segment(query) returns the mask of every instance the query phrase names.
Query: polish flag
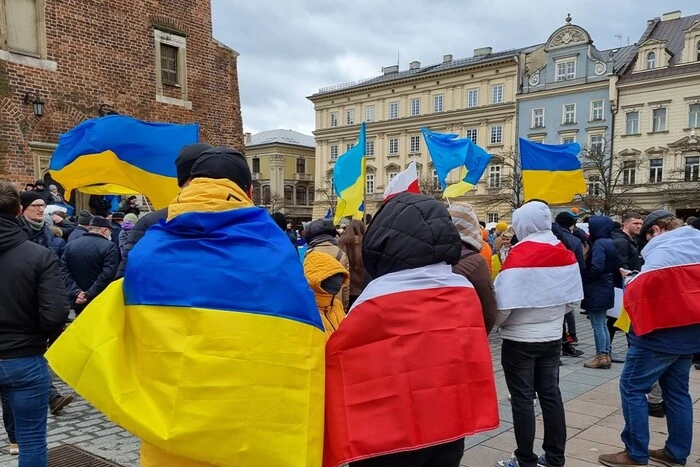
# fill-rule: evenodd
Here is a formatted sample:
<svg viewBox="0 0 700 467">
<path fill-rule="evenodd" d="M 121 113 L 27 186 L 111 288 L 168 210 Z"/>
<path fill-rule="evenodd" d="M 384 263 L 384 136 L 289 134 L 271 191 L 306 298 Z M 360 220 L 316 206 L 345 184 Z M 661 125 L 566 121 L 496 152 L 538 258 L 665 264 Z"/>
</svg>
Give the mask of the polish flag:
<svg viewBox="0 0 700 467">
<path fill-rule="evenodd" d="M 500 422 L 491 356 L 479 299 L 471 283 L 461 275 L 453 274 L 451 266 L 443 263 L 388 274 L 372 281 L 357 300 L 344 320 L 326 343 L 326 391 L 324 467 L 337 467 L 341 464 L 386 454 L 418 449 L 456 440 L 475 433 L 496 428 Z"/>
<path fill-rule="evenodd" d="M 537 239 L 521 241 L 512 247 L 494 283 L 499 310 L 506 310 L 524 308 L 541 308 L 583 301 L 583 289 L 579 266 L 574 254 L 553 236 L 545 239 Z"/>
<path fill-rule="evenodd" d="M 405 192 L 420 194 L 417 169 L 415 160 L 413 160 L 405 170 L 399 173 L 390 181 L 385 190 L 383 199 L 385 203 L 394 196 L 400 193 Z"/>
<path fill-rule="evenodd" d="M 635 335 L 643 335 L 656 330 L 700 324 L 700 231 L 690 227 L 683 227 L 662 234 L 652 239 L 643 250 L 645 262 L 641 272 L 626 284 L 624 291 L 624 308 L 631 320 Z"/>
</svg>

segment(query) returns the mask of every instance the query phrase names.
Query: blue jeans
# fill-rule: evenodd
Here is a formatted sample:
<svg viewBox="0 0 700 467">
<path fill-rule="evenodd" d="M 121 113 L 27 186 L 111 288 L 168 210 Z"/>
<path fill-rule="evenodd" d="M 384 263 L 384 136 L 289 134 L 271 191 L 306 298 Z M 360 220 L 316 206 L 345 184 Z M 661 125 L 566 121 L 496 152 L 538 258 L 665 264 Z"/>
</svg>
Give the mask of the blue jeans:
<svg viewBox="0 0 700 467">
<path fill-rule="evenodd" d="M 31 357 L 0 360 L 0 391 L 9 401 L 14 418 L 17 442 L 20 446 L 20 451 L 18 467 L 45 467 L 47 463 L 47 419 L 50 379 L 47 362 L 42 355 Z"/>
<path fill-rule="evenodd" d="M 602 353 L 609 354 L 611 351 L 611 340 L 609 331 L 607 327 L 607 321 L 606 310 L 588 310 L 590 321 L 593 329 L 596 353 Z"/>
<path fill-rule="evenodd" d="M 648 462 L 649 428 L 647 394 L 651 391 L 652 385 L 658 380 L 661 387 L 666 408 L 666 417 L 669 436 L 665 445 L 666 452 L 678 463 L 684 464 L 691 451 L 693 418 L 693 410 L 691 397 L 689 393 L 689 374 L 692 360 L 690 355 L 675 355 L 653 351 L 633 344 L 628 351 L 624 368 L 620 378 L 620 389 L 623 413 L 625 424 L 621 438 L 633 460 L 644 463 Z"/>
<path fill-rule="evenodd" d="M 3 394 L 0 394 L 0 398 L 1 402 L 3 417 L 3 424 L 9 440 L 10 444 L 15 444 L 16 442 L 15 430 L 14 415 L 11 408 L 8 397 Z"/>
</svg>

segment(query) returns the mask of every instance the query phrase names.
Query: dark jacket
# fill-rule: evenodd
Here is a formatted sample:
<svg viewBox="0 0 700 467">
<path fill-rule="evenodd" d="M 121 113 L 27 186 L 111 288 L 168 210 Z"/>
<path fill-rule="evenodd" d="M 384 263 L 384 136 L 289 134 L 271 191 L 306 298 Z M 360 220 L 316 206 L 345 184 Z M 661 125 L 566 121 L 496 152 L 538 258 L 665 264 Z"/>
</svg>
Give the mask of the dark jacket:
<svg viewBox="0 0 700 467">
<path fill-rule="evenodd" d="M 62 233 L 62 238 L 67 242 L 69 238 L 72 233 L 76 228 L 76 224 L 72 223 L 67 220 L 63 220 L 59 223 L 53 225 L 61 229 Z"/>
<path fill-rule="evenodd" d="M 45 189 L 43 190 L 35 190 L 36 193 L 41 196 L 42 200 L 44 200 L 44 201 L 47 206 L 54 203 L 54 198 L 50 191 Z"/>
<path fill-rule="evenodd" d="M 622 230 L 615 230 L 611 236 L 616 250 L 619 267 L 634 271 L 640 271 L 643 264 L 643 261 L 636 241 L 630 237 Z M 618 270 L 615 270 L 614 277 L 615 287 L 622 288 L 622 277 Z"/>
<path fill-rule="evenodd" d="M 54 236 L 50 229 L 46 224 L 38 231 L 33 230 L 25 217 L 20 216 L 18 219 L 19 225 L 26 234 L 31 242 L 49 249 L 57 254 L 57 253 L 54 247 L 53 240 Z"/>
<path fill-rule="evenodd" d="M 48 338 L 55 337 L 60 332 L 68 317 L 68 306 L 65 287 L 61 280 L 59 267 L 55 255 L 49 250 L 30 242 L 16 219 L 5 215 L 0 215 L 0 270 L 3 276 L 0 285 L 0 359 L 17 358 L 40 355 L 46 351 Z"/>
<path fill-rule="evenodd" d="M 614 306 L 614 296 L 613 273 L 618 267 L 617 253 L 613 242 L 610 238 L 613 228 L 613 221 L 609 217 L 601 216 L 592 216 L 589 220 L 589 236 L 588 241 L 592 249 L 586 261 L 586 267 L 583 276 L 584 299 L 581 306 L 584 310 L 608 310 Z"/>
<path fill-rule="evenodd" d="M 77 225 L 75 229 L 72 231 L 67 240 L 67 244 L 81 237 L 86 233 L 88 232 L 87 227 L 81 225 Z"/>
<path fill-rule="evenodd" d="M 123 246 L 123 254 L 118 268 L 116 277 L 117 279 L 123 277 L 125 272 L 129 253 L 145 234 L 148 229 L 162 220 L 166 220 L 168 215 L 168 208 L 163 208 L 149 213 L 140 218 L 134 227 L 129 233 L 126 241 Z"/>
<path fill-rule="evenodd" d="M 481 303 L 485 326 L 487 333 L 490 333 L 495 324 L 498 312 L 494 289 L 488 266 L 485 259 L 477 252 L 472 250 L 463 244 L 462 247 L 462 255 L 457 265 L 453 266 L 453 272 L 462 275 L 472 283 Z"/>
<path fill-rule="evenodd" d="M 82 291 L 86 293 L 89 302 L 105 289 L 115 277 L 119 262 L 117 248 L 115 244 L 99 234 L 88 232 L 77 240 L 68 243 L 64 251 L 61 263 L 61 274 L 65 283 L 69 299 L 74 302 L 77 295 Z"/>
<path fill-rule="evenodd" d="M 552 223 L 552 231 L 554 234 L 562 243 L 566 248 L 574 253 L 578 263 L 582 276 L 586 268 L 583 251 L 583 245 L 580 239 L 573 234 L 567 227 L 561 226 L 556 223 Z"/>
</svg>

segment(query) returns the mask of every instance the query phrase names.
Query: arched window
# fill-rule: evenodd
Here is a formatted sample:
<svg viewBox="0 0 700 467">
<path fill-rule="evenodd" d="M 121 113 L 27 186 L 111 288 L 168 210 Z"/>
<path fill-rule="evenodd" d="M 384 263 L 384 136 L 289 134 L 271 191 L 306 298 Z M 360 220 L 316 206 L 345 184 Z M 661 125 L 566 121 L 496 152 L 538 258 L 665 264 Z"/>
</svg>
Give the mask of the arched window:
<svg viewBox="0 0 700 467">
<path fill-rule="evenodd" d="M 254 185 L 253 186 L 253 202 L 256 206 L 261 204 L 261 189 L 260 185 L 256 184 Z"/>
<path fill-rule="evenodd" d="M 294 190 L 293 186 L 286 185 L 284 188 L 284 196 L 285 204 L 293 204 L 294 200 Z"/>
<path fill-rule="evenodd" d="M 269 185 L 264 185 L 262 188 L 262 204 L 266 205 L 270 204 L 271 198 L 271 189 Z"/>
<path fill-rule="evenodd" d="M 309 205 L 313 205 L 313 204 L 315 200 L 315 188 L 313 187 L 309 187 L 308 190 L 308 199 Z"/>
<path fill-rule="evenodd" d="M 296 204 L 299 205 L 306 205 L 307 203 L 307 192 L 306 188 L 302 186 L 298 186 L 296 189 Z"/>
<path fill-rule="evenodd" d="M 655 52 L 649 52 L 647 56 L 647 69 L 651 69 L 655 68 L 656 55 Z"/>
</svg>

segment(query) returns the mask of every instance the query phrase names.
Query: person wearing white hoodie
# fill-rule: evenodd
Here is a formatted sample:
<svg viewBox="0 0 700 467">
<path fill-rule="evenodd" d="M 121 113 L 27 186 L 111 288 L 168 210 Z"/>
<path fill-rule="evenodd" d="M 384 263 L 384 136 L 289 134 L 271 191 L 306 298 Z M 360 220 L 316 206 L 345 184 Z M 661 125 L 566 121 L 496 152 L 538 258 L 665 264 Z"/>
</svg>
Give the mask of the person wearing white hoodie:
<svg viewBox="0 0 700 467">
<path fill-rule="evenodd" d="M 568 305 L 575 305 L 583 299 L 583 291 L 579 267 L 575 256 L 551 233 L 552 217 L 548 206 L 543 202 L 531 201 L 515 211 L 513 215 L 513 228 L 519 241 L 511 250 L 494 284 L 501 320 L 500 333 L 503 339 L 502 350 L 502 365 L 510 394 L 517 448 L 511 458 L 495 463 L 496 467 L 562 467 L 565 462 L 566 427 L 564 408 L 559 387 L 559 357 L 561 352 L 563 320 Z M 539 398 L 544 420 L 544 455 L 539 456 L 534 452 L 535 428 L 535 416 L 533 403 L 536 393 Z"/>
</svg>

